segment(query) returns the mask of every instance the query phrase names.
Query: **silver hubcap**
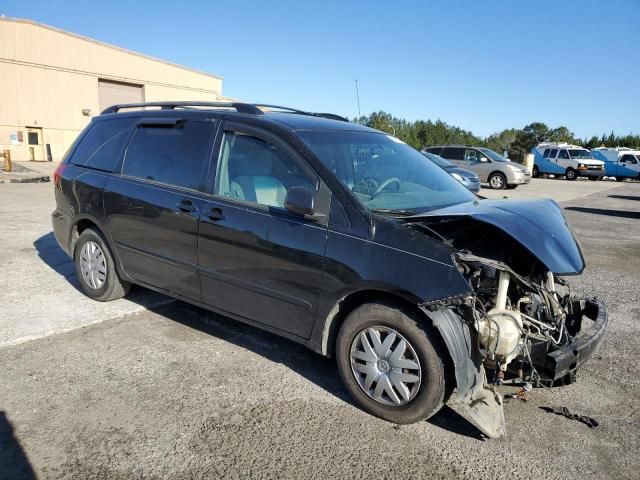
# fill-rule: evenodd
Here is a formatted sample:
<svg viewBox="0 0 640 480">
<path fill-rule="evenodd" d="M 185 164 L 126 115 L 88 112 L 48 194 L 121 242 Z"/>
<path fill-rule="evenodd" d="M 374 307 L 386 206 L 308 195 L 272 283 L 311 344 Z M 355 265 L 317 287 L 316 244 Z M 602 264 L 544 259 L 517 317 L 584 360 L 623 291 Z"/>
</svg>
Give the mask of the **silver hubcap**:
<svg viewBox="0 0 640 480">
<path fill-rule="evenodd" d="M 498 175 L 496 175 L 491 178 L 490 183 L 493 188 L 500 188 L 502 187 L 504 182 L 503 181 L 502 177 Z"/>
<path fill-rule="evenodd" d="M 94 241 L 90 240 L 85 243 L 82 248 L 80 254 L 80 268 L 83 279 L 88 286 L 93 289 L 99 289 L 103 286 L 106 279 L 107 272 L 106 259 L 100 246 Z"/>
<path fill-rule="evenodd" d="M 350 358 L 352 371 L 360 387 L 369 397 L 382 404 L 397 406 L 406 404 L 416 396 L 421 383 L 421 370 L 419 360 L 411 344 L 399 333 L 391 328 L 383 327 L 371 327 L 360 332 L 353 340 L 350 351 Z"/>
</svg>

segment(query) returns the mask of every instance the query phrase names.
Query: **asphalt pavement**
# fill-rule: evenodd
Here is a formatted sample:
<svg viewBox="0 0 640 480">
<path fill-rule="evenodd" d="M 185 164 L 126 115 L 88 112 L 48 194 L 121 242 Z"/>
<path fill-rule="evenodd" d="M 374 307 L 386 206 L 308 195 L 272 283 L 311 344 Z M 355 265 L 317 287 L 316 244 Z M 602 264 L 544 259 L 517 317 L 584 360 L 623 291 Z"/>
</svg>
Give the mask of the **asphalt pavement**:
<svg viewBox="0 0 640 480">
<path fill-rule="evenodd" d="M 53 207 L 44 185 L 0 185 L 0 261 L 4 267 L 0 283 L 0 418 L 0 478 L 337 478 L 542 478 L 547 479 L 640 478 L 640 341 L 640 184 L 624 183 L 584 197 L 583 191 L 561 206 L 582 244 L 588 266 L 583 276 L 568 278 L 575 291 L 600 297 L 608 303 L 611 324 L 598 354 L 580 372 L 576 383 L 565 387 L 533 390 L 527 402 L 509 401 L 505 409 L 508 431 L 507 439 L 487 441 L 455 409 L 447 408 L 428 421 L 399 427 L 368 415 L 353 404 L 340 382 L 334 363 L 284 339 L 188 305 L 136 288 L 131 298 L 103 305 L 82 297 L 68 261 L 49 236 L 49 215 Z M 573 412 L 597 419 L 597 429 L 544 411 L 542 407 L 566 406 Z M 552 181 L 549 194 L 571 182 Z M 586 190 L 603 182 L 574 182 Z M 19 211 L 13 206 L 36 203 Z"/>
</svg>

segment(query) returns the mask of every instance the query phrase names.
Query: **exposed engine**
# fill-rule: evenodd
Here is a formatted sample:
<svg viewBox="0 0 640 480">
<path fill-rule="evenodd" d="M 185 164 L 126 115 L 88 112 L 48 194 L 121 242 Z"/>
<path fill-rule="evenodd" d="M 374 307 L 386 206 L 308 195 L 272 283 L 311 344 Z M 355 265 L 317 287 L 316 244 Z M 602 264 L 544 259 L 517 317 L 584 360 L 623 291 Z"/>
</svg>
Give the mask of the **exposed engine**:
<svg viewBox="0 0 640 480">
<path fill-rule="evenodd" d="M 553 384 L 554 380 L 536 369 L 536 361 L 556 346 L 566 345 L 579 330 L 582 314 L 578 302 L 572 300 L 570 289 L 564 281 L 550 272 L 540 273 L 533 277 L 524 277 L 502 262 L 460 252 L 458 256 L 458 266 L 476 294 L 463 309 L 466 318 L 471 319 L 477 333 L 478 348 L 483 357 L 489 383 L 501 384 L 507 377 L 518 377 L 536 384 Z M 576 305 L 578 311 L 574 313 Z"/>
</svg>

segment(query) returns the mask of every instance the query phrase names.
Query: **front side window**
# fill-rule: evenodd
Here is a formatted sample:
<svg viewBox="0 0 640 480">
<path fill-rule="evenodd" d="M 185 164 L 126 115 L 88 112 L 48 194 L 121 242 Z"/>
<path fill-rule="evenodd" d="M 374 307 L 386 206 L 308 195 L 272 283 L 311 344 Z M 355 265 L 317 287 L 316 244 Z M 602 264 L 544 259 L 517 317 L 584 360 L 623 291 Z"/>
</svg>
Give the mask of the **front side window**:
<svg viewBox="0 0 640 480">
<path fill-rule="evenodd" d="M 297 131 L 298 135 L 313 152 L 338 179 L 366 207 L 373 210 L 386 210 L 405 211 L 409 213 L 420 213 L 461 203 L 476 200 L 475 196 L 446 172 L 412 148 L 396 138 L 381 133 L 349 131 Z"/>
<path fill-rule="evenodd" d="M 225 132 L 220 154 L 216 179 L 215 194 L 267 206 L 284 208 L 284 202 L 287 191 L 292 187 L 297 186 L 315 189 L 317 182 L 311 179 L 300 167 L 297 161 L 281 148 L 272 143 L 257 137 L 233 132 Z"/>
<path fill-rule="evenodd" d="M 634 156 L 630 154 L 627 154 L 622 157 L 621 162 L 632 164 L 636 164 L 637 162 L 636 158 Z"/>
<path fill-rule="evenodd" d="M 470 149 L 466 149 L 464 157 L 465 161 L 471 161 L 475 162 L 480 161 L 481 155 L 480 153 L 475 150 Z"/>
<path fill-rule="evenodd" d="M 130 117 L 117 119 L 100 121 L 95 123 L 88 132 L 81 140 L 70 161 L 73 164 L 105 171 L 113 172 L 119 162 L 121 153 L 128 138 L 128 133 L 137 119 Z"/>
<path fill-rule="evenodd" d="M 139 125 L 127 150 L 122 171 L 123 175 L 131 176 L 192 189 L 200 189 L 202 182 L 202 172 L 208 149 L 210 135 L 213 129 L 211 123 L 197 122 L 180 122 L 174 125 Z"/>
<path fill-rule="evenodd" d="M 558 157 L 558 159 L 569 159 L 569 155 L 567 151 L 568 150 L 560 150 Z"/>
</svg>

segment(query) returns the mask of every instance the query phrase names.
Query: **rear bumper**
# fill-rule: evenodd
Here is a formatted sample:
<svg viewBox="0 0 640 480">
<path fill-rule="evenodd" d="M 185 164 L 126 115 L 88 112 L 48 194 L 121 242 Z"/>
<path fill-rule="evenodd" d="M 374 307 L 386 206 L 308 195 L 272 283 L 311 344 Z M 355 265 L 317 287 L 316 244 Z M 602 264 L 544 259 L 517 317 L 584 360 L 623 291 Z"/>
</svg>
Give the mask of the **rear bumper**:
<svg viewBox="0 0 640 480">
<path fill-rule="evenodd" d="M 534 360 L 537 369 L 542 378 L 542 382 L 548 385 L 560 383 L 572 383 L 576 370 L 594 355 L 603 339 L 608 321 L 608 314 L 604 303 L 594 300 L 585 300 L 583 311 L 583 316 L 593 321 L 590 329 L 581 331 L 579 336 L 571 343 L 546 353 L 543 357 L 539 356 L 540 364 Z"/>
<path fill-rule="evenodd" d="M 53 232 L 57 242 L 67 255 L 72 256 L 70 249 L 71 218 L 71 216 L 62 210 L 58 208 L 52 213 L 52 222 Z"/>
</svg>

